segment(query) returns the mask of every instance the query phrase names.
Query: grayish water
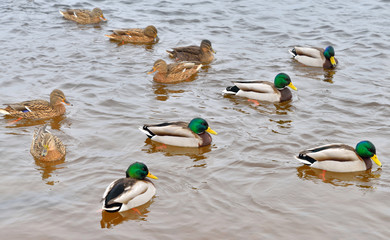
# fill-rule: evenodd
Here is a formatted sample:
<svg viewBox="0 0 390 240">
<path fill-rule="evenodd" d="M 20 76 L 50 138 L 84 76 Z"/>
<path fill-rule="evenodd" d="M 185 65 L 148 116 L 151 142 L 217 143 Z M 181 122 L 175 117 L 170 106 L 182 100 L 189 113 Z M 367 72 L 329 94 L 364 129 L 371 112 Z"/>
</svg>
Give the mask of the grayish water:
<svg viewBox="0 0 390 240">
<path fill-rule="evenodd" d="M 0 234 L 9 238 L 50 239 L 312 239 L 388 239 L 390 218 L 389 130 L 389 80 L 389 1 L 256 1 L 149 1 L 145 2 L 113 1 L 18 1 L 5 0 L 0 3 L 0 66 L 0 102 L 4 103 L 39 98 L 47 99 L 52 89 L 61 88 L 72 104 L 64 117 L 48 120 L 51 131 L 64 141 L 68 153 L 62 163 L 50 165 L 34 161 L 29 151 L 33 130 L 45 122 L 22 122 L 9 126 L 6 118 L 0 118 L 1 167 L 0 172 Z M 375 143 L 383 168 L 356 174 L 322 174 L 301 165 L 292 157 L 301 150 L 326 143 L 341 142 L 354 145 L 365 138 Z M 132 211 L 121 214 L 100 213 L 100 198 L 107 185 L 116 178 L 123 177 L 125 169 L 134 161 L 143 161 L 160 180 L 154 180 L 158 192 L 152 201 L 139 208 L 141 216 Z M 165 50 L 173 47 L 199 43 L 203 39 L 209 39 L 217 52 L 214 62 L 202 70 L 193 81 L 171 85 L 155 84 L 147 73 L 158 58 L 169 60 Z M 211 146 L 200 149 L 161 148 L 159 144 L 152 143 L 137 129 L 141 124 L 180 120 L 186 121 L 199 116 L 205 118 L 217 133 Z M 244 99 L 222 96 L 221 91 L 234 80 L 272 80 L 278 72 L 286 72 L 299 90 L 293 93 L 293 101 L 281 104 L 262 104 L 256 106 Z M 292 60 L 287 50 L 294 45 L 312 45 L 323 47 L 334 45 L 340 64 L 336 70 L 330 71 L 302 66 Z M 118 45 L 104 37 L 112 28 L 143 27 L 151 24 L 158 28 L 160 41 L 154 45 Z M 57 11 L 68 7 L 91 9 L 97 6 L 102 8 L 108 21 L 100 25 L 84 26 L 63 19 Z"/>
</svg>

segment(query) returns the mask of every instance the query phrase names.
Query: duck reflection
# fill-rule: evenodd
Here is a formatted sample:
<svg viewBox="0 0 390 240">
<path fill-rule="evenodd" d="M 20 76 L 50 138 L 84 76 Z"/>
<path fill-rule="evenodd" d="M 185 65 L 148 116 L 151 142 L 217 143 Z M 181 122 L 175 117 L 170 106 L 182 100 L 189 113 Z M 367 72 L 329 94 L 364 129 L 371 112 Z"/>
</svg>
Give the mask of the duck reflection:
<svg viewBox="0 0 390 240">
<path fill-rule="evenodd" d="M 331 83 L 333 83 L 333 76 L 336 72 L 336 70 L 332 69 L 326 69 L 328 70 L 324 70 L 324 77 L 323 81 Z"/>
<path fill-rule="evenodd" d="M 182 90 L 176 90 L 168 89 L 167 86 L 171 84 L 167 84 L 155 83 L 153 85 L 153 89 L 156 96 L 156 100 L 163 101 L 169 100 L 168 99 L 170 94 L 183 93 L 186 91 Z M 190 79 L 194 80 L 194 78 L 192 76 Z"/>
<path fill-rule="evenodd" d="M 113 228 L 113 227 L 122 223 L 126 221 L 132 220 L 143 221 L 147 221 L 147 215 L 150 211 L 147 208 L 152 204 L 153 200 L 141 206 L 137 207 L 138 212 L 134 210 L 130 210 L 123 212 L 116 212 L 112 213 L 104 211 L 102 211 L 101 215 L 102 217 L 100 222 L 101 228 Z"/>
<path fill-rule="evenodd" d="M 207 153 L 211 151 L 211 145 L 206 146 L 197 148 L 183 147 L 179 147 L 167 145 L 152 141 L 149 137 L 145 141 L 145 147 L 141 150 L 150 153 L 163 152 L 165 156 L 186 156 L 193 160 L 195 162 L 206 159 L 205 153 Z M 199 163 L 193 166 L 194 167 L 203 167 L 207 165 L 204 163 Z"/>
<path fill-rule="evenodd" d="M 329 183 L 335 186 L 347 187 L 348 186 L 355 185 L 363 189 L 372 189 L 373 185 L 372 180 L 375 179 L 380 178 L 382 169 L 378 168 L 377 170 L 373 171 L 371 169 L 363 172 L 357 172 L 343 173 L 333 172 L 317 169 L 315 169 L 305 165 L 297 167 L 297 176 L 302 179 L 307 180 L 317 180 L 317 179 L 321 180 L 325 183 Z"/>
<path fill-rule="evenodd" d="M 49 119 L 34 120 L 26 119 L 22 119 L 16 122 L 15 123 L 15 119 L 8 116 L 5 116 L 5 119 L 13 119 L 8 122 L 6 128 L 12 128 L 27 127 L 40 125 L 49 124 L 53 130 L 54 129 L 58 130 L 61 128 L 61 124 L 63 123 L 66 118 L 66 116 L 63 115 Z"/>
<path fill-rule="evenodd" d="M 36 164 L 38 168 L 37 169 L 42 175 L 42 180 L 45 181 L 46 184 L 50 185 L 54 185 L 55 183 L 55 181 L 49 179 L 51 178 L 53 173 L 55 170 L 64 168 L 65 167 L 60 165 L 65 162 L 65 156 L 63 159 L 56 161 L 50 162 L 42 161 L 35 159 L 35 164 Z"/>
<path fill-rule="evenodd" d="M 294 72 L 298 72 L 301 74 L 298 74 L 302 77 L 310 79 L 316 79 L 321 80 L 321 78 L 324 82 L 333 83 L 333 77 L 337 70 L 335 69 L 325 69 L 309 67 L 304 66 L 298 63 L 297 63 L 293 65 L 293 70 Z"/>
</svg>

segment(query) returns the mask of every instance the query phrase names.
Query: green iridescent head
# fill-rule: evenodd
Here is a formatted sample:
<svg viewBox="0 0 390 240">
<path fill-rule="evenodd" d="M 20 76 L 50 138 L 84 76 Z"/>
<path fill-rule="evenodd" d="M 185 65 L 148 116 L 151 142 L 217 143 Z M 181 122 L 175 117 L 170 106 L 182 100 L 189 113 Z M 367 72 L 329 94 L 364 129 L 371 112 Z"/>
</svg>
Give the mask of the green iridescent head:
<svg viewBox="0 0 390 240">
<path fill-rule="evenodd" d="M 382 165 L 378 159 L 376 155 L 376 149 L 374 145 L 374 144 L 369 141 L 362 141 L 358 143 L 355 148 L 356 152 L 360 157 L 365 158 L 370 158 L 379 166 L 381 166 Z"/>
<path fill-rule="evenodd" d="M 335 56 L 335 51 L 333 47 L 331 46 L 329 46 L 325 48 L 324 53 L 325 58 L 330 59 L 330 58 Z"/>
<path fill-rule="evenodd" d="M 158 179 L 158 178 L 151 174 L 145 164 L 139 162 L 135 162 L 129 166 L 126 172 L 126 177 L 128 178 L 132 178 L 136 179 L 141 180 L 145 179 L 145 177 L 149 177 L 154 179 Z"/>
<path fill-rule="evenodd" d="M 287 74 L 283 73 L 279 73 L 275 78 L 274 80 L 274 84 L 276 88 L 281 89 L 286 88 L 284 87 L 288 86 L 294 90 L 298 90 L 297 89 L 292 83 L 290 78 Z"/>
<path fill-rule="evenodd" d="M 193 132 L 197 134 L 201 134 L 205 132 L 205 131 L 208 132 L 212 134 L 217 134 L 215 131 L 210 128 L 207 122 L 207 121 L 202 118 L 196 118 L 192 119 L 188 126 Z"/>
</svg>

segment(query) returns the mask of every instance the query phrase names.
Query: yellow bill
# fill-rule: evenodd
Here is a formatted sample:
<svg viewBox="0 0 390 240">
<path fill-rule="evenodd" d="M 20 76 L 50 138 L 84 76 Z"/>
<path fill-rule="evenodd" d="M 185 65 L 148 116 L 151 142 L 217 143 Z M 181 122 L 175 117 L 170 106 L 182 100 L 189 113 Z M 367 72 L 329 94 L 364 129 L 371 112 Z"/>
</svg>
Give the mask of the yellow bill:
<svg viewBox="0 0 390 240">
<path fill-rule="evenodd" d="M 209 127 L 206 129 L 206 132 L 216 135 L 217 135 L 217 132 L 216 132 Z"/>
<path fill-rule="evenodd" d="M 336 62 L 334 57 L 332 57 L 334 56 L 330 57 L 330 61 L 332 65 L 332 66 L 336 66 Z"/>
<path fill-rule="evenodd" d="M 293 85 L 293 84 L 291 81 L 289 85 L 288 85 L 291 89 L 296 90 L 298 89 Z"/>
<path fill-rule="evenodd" d="M 153 69 L 150 71 L 146 73 L 149 74 L 150 74 L 156 71 L 156 68 L 154 66 Z"/>
<path fill-rule="evenodd" d="M 154 179 L 158 179 L 158 178 L 149 172 L 148 173 L 147 177 Z"/>
<path fill-rule="evenodd" d="M 376 155 L 374 155 L 374 156 L 370 158 L 380 167 L 382 166 L 381 162 L 379 161 Z"/>
</svg>

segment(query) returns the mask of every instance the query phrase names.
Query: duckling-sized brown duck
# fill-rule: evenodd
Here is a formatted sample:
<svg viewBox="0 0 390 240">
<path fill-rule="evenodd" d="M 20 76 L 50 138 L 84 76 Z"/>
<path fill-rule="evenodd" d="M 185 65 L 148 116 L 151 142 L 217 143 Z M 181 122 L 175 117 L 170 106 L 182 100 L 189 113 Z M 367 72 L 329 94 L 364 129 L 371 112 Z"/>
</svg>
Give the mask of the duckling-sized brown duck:
<svg viewBox="0 0 390 240">
<path fill-rule="evenodd" d="M 125 29 L 112 30 L 113 33 L 109 35 L 104 36 L 108 37 L 113 40 L 120 41 L 123 43 L 152 43 L 156 41 L 157 39 L 157 30 L 154 26 L 150 25 L 143 29 L 139 28 Z"/>
<path fill-rule="evenodd" d="M 66 99 L 64 94 L 60 89 L 56 89 L 51 92 L 50 97 L 50 102 L 43 100 L 34 100 L 11 104 L 5 104 L 9 106 L 3 109 L 0 109 L 0 113 L 11 116 L 12 117 L 30 119 L 36 120 L 39 119 L 44 119 L 56 117 L 64 114 L 66 110 L 64 104 L 71 105 Z"/>
<path fill-rule="evenodd" d="M 214 57 L 213 53 L 217 53 L 213 50 L 210 40 L 202 40 L 200 46 L 190 46 L 174 48 L 173 47 L 172 51 L 167 50 L 168 53 L 170 57 L 174 58 L 178 61 L 188 61 L 192 62 L 209 63 L 214 59 Z"/>
<path fill-rule="evenodd" d="M 50 133 L 47 129 L 46 131 L 47 123 L 45 125 L 36 130 L 34 134 L 33 139 L 30 150 L 30 152 L 34 158 L 43 161 L 55 161 L 60 160 L 64 157 L 66 152 L 65 147 L 59 138 Z"/>
<path fill-rule="evenodd" d="M 102 21 L 106 21 L 106 19 L 103 15 L 103 11 L 99 8 L 94 8 L 91 12 L 90 10 L 74 9 L 68 9 L 63 11 L 59 11 L 62 16 L 66 19 L 74 21 L 80 24 L 93 24 L 98 23 Z"/>
<path fill-rule="evenodd" d="M 169 83 L 178 82 L 186 80 L 198 72 L 199 69 L 201 68 L 202 64 L 197 64 L 190 62 L 180 62 L 168 64 L 164 61 L 164 60 L 160 59 L 156 61 L 155 62 L 153 68 L 148 74 L 150 74 L 156 71 L 157 71 L 153 78 L 155 82 L 165 83 Z"/>
</svg>

